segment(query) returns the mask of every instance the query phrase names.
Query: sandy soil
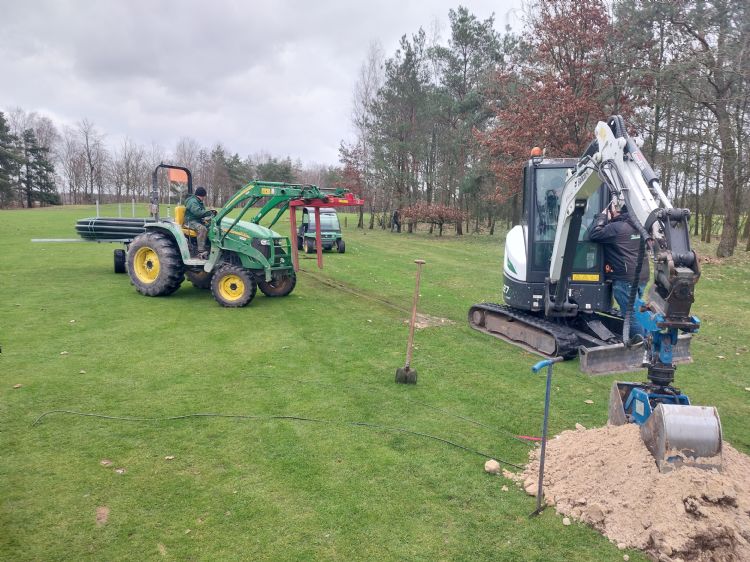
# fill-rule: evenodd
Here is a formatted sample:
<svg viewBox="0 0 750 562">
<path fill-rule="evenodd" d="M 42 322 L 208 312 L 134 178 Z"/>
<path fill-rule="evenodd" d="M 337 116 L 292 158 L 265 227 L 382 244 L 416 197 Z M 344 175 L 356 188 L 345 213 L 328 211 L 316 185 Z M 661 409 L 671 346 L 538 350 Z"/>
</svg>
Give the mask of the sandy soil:
<svg viewBox="0 0 750 562">
<path fill-rule="evenodd" d="M 750 458 L 723 442 L 722 471 L 683 467 L 670 473 L 660 474 L 653 458 L 642 443 L 637 425 L 568 430 L 548 441 L 545 464 L 544 493 L 548 505 L 554 505 L 558 513 L 585 522 L 598 530 L 622 548 L 635 548 L 645 551 L 654 559 L 662 562 L 713 561 L 719 562 L 750 561 Z M 532 495 L 536 495 L 540 452 L 538 448 L 530 453 L 530 462 L 523 474 L 513 478 Z"/>
</svg>

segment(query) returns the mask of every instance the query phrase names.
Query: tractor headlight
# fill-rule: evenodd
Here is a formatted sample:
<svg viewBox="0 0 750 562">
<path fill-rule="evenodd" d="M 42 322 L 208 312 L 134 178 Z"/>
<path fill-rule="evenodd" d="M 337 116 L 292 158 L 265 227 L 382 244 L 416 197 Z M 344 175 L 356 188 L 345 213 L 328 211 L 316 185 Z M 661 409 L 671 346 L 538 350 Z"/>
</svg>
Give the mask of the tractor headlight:
<svg viewBox="0 0 750 562">
<path fill-rule="evenodd" d="M 261 239 L 260 242 L 261 245 L 267 246 L 271 244 L 271 242 L 267 239 Z"/>
</svg>

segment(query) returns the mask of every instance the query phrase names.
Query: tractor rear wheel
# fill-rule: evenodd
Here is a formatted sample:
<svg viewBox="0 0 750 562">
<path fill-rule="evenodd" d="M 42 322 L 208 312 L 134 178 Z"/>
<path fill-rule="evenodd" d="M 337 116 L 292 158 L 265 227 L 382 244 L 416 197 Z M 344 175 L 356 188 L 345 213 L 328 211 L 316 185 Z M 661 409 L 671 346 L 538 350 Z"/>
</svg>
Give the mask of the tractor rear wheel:
<svg viewBox="0 0 750 562">
<path fill-rule="evenodd" d="M 241 267 L 234 265 L 225 265 L 217 270 L 212 277 L 211 282 L 211 291 L 216 301 L 223 306 L 228 307 L 244 307 L 253 299 L 256 293 L 257 286 L 252 274 L 247 270 Z"/>
<path fill-rule="evenodd" d="M 202 289 L 206 290 L 211 288 L 211 279 L 214 272 L 207 272 L 203 270 L 196 271 L 194 270 L 187 270 L 185 273 L 185 277 L 191 282 L 194 287 L 198 289 Z"/>
<path fill-rule="evenodd" d="M 281 276 L 273 279 L 269 282 L 258 280 L 258 286 L 263 294 L 269 297 L 283 297 L 288 295 L 292 292 L 296 285 L 296 274 L 292 271 L 290 274 Z"/>
<path fill-rule="evenodd" d="M 173 241 L 165 234 L 158 232 L 146 232 L 136 237 L 130 245 L 127 254 L 127 269 L 131 280 L 137 291 L 146 296 L 164 296 L 174 293 L 180 286 L 184 278 L 184 266 L 179 252 Z"/>
</svg>

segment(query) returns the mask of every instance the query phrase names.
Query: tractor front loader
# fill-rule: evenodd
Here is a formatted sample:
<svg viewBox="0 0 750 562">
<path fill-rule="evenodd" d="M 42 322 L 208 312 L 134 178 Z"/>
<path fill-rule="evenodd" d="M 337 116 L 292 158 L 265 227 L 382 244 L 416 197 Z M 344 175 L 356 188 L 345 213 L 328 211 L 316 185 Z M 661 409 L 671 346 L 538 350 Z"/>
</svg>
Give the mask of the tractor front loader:
<svg viewBox="0 0 750 562">
<path fill-rule="evenodd" d="M 187 184 L 187 195 L 193 194 L 192 175 L 188 168 L 160 163 L 153 172 L 150 212 L 151 218 L 141 222 L 135 227 L 130 224 L 119 225 L 128 232 L 118 232 L 118 225 L 109 225 L 117 219 L 84 219 L 85 225 L 77 224 L 79 235 L 90 240 L 102 241 L 105 227 L 109 240 L 124 242 L 127 249 L 125 255 L 115 253 L 115 271 L 125 269 L 137 291 L 146 296 L 164 296 L 174 293 L 186 277 L 197 288 L 210 289 L 217 302 L 226 307 L 243 307 L 252 301 L 258 288 L 268 297 L 288 296 L 296 286 L 296 252 L 288 238 L 270 229 L 288 208 L 301 205 L 328 206 L 359 206 L 363 202 L 344 189 L 328 193 L 313 185 L 290 184 L 277 182 L 252 181 L 237 191 L 207 224 L 209 253 L 205 260 L 198 256 L 196 232 L 183 224 L 185 206 L 176 206 L 174 219 L 160 217 L 159 206 L 158 173 L 161 168 L 168 170 L 171 180 Z M 258 223 L 271 211 L 277 211 L 268 228 Z M 253 209 L 256 214 L 249 220 L 242 220 Z M 262 200 L 267 200 L 262 207 L 254 207 Z"/>
</svg>

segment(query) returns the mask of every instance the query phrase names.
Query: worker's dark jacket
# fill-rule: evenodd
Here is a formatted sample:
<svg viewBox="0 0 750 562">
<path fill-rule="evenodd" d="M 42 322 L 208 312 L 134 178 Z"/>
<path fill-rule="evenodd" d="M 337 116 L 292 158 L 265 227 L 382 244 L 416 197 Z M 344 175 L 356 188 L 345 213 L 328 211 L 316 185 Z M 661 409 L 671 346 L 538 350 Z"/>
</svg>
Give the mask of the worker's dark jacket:
<svg viewBox="0 0 750 562">
<path fill-rule="evenodd" d="M 640 236 L 636 228 L 630 221 L 627 213 L 622 213 L 608 222 L 607 215 L 603 213 L 597 216 L 588 231 L 589 239 L 593 242 L 603 244 L 605 264 L 609 265 L 607 277 L 613 280 L 625 280 L 633 283 L 638 258 L 640 243 Z M 649 267 L 647 258 L 644 254 L 644 260 L 640 275 L 640 283 L 646 283 L 649 278 Z"/>
<path fill-rule="evenodd" d="M 212 214 L 211 210 L 206 210 L 202 201 L 196 195 L 190 195 L 185 202 L 186 212 L 185 210 L 184 224 L 194 223 L 196 222 L 201 223 L 203 218 L 211 216 Z"/>
</svg>

